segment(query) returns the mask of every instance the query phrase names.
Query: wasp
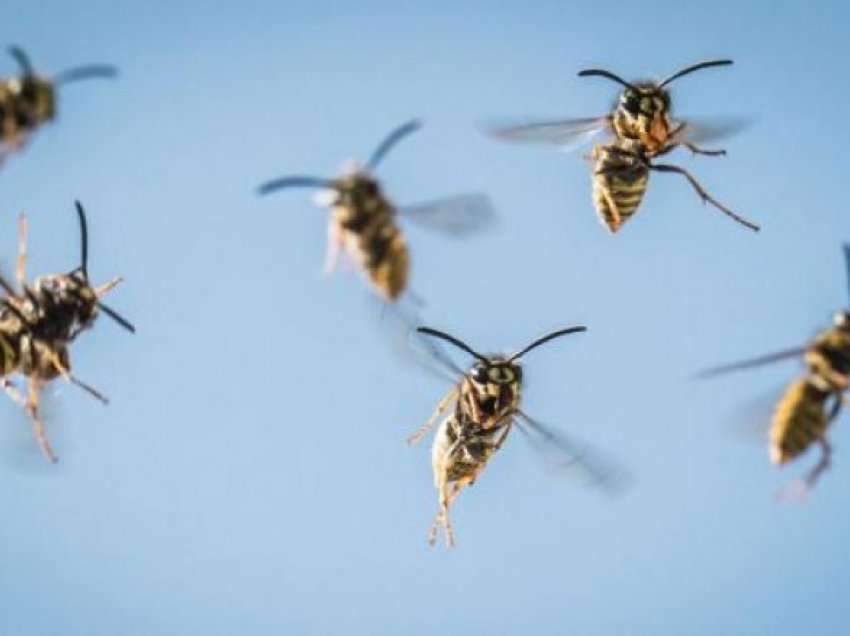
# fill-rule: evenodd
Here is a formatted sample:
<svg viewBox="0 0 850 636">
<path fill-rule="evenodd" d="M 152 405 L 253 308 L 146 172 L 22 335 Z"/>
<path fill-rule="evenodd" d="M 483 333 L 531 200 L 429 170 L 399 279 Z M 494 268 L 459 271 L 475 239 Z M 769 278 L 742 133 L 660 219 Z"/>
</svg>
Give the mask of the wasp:
<svg viewBox="0 0 850 636">
<path fill-rule="evenodd" d="M 421 127 L 421 122 L 413 120 L 398 127 L 389 133 L 373 152 L 363 168 L 354 163 L 341 177 L 334 179 L 296 175 L 282 177 L 262 184 L 257 191 L 263 195 L 290 187 L 318 188 L 322 190 L 317 198 L 318 204 L 331 208 L 324 270 L 327 275 L 335 269 L 340 251 L 344 251 L 366 275 L 374 290 L 384 301 L 393 302 L 399 298 L 408 286 L 410 263 L 409 248 L 397 220 L 399 213 L 410 220 L 444 230 L 452 235 L 461 236 L 486 225 L 493 214 L 488 198 L 480 194 L 461 195 L 398 209 L 388 200 L 373 173 L 383 159 L 397 143 Z"/>
<path fill-rule="evenodd" d="M 26 216 L 19 217 L 19 243 L 16 273 L 17 289 L 0 276 L 0 284 L 7 294 L 0 302 L 0 369 L 3 386 L 12 399 L 24 408 L 32 421 L 36 439 L 42 451 L 49 461 L 56 462 L 57 458 L 48 440 L 39 410 L 39 393 L 44 384 L 60 376 L 83 389 L 103 403 L 109 402 L 106 397 L 71 373 L 69 346 L 81 332 L 92 327 L 100 310 L 130 332 L 135 332 L 135 327 L 114 310 L 104 304 L 101 299 L 121 282 L 121 278 L 115 278 L 97 287 L 91 286 L 88 276 L 88 234 L 85 212 L 80 202 L 75 203 L 81 230 L 81 264 L 69 273 L 40 276 L 30 285 L 26 282 L 27 230 Z M 10 378 L 16 372 L 25 377 L 27 382 L 26 397 L 20 392 Z"/>
<path fill-rule="evenodd" d="M 741 127 L 742 122 L 730 122 L 723 125 L 699 124 L 694 121 L 674 120 L 671 116 L 671 98 L 666 86 L 676 79 L 705 68 L 731 65 L 733 60 L 705 61 L 683 68 L 660 82 L 628 82 L 610 71 L 602 69 L 584 69 L 577 74 L 582 77 L 599 76 L 615 81 L 624 87 L 612 112 L 601 117 L 533 122 L 519 125 L 496 126 L 489 130 L 491 135 L 502 140 L 535 143 L 546 143 L 568 148 L 582 143 L 605 131 L 614 138 L 613 142 L 594 146 L 589 158 L 593 161 L 593 202 L 600 220 L 613 234 L 635 213 L 647 188 L 649 171 L 680 173 L 685 177 L 705 203 L 709 203 L 739 223 L 755 231 L 759 230 L 758 226 L 736 214 L 710 196 L 689 172 L 678 166 L 654 163 L 652 159 L 670 152 L 680 145 L 694 153 L 711 156 L 725 155 L 725 150 L 705 150 L 696 143 L 726 135 Z"/>
<path fill-rule="evenodd" d="M 807 372 L 790 384 L 776 406 L 769 431 L 769 455 L 772 462 L 780 466 L 795 460 L 813 445 L 820 447 L 820 459 L 804 476 L 800 483 L 803 493 L 810 491 L 824 472 L 830 467 L 832 450 L 826 432 L 839 415 L 846 399 L 845 394 L 850 386 L 850 309 L 836 312 L 833 318 L 833 325 L 818 333 L 808 345 L 709 369 L 700 373 L 697 377 L 709 377 L 734 371 L 753 368 L 795 357 L 802 357 Z M 850 283 L 850 245 L 844 245 L 844 254 Z"/>
<path fill-rule="evenodd" d="M 531 418 L 521 410 L 523 371 L 520 361 L 525 354 L 551 340 L 574 333 L 586 331 L 585 326 L 575 326 L 551 332 L 539 338 L 512 355 L 482 355 L 454 336 L 428 327 L 419 327 L 416 332 L 448 342 L 477 360 L 468 372 L 463 372 L 437 348 L 431 352 L 459 378 L 452 389 L 443 398 L 428 421 L 407 440 L 409 444 L 416 444 L 431 430 L 439 419 L 443 417 L 435 435 L 432 447 L 432 467 L 439 508 L 428 535 L 429 544 L 434 546 L 440 526 L 444 530 L 447 546 L 452 547 L 456 541 L 449 515 L 450 508 L 465 486 L 473 485 L 493 455 L 501 448 L 513 426 L 517 425 L 539 450 L 546 452 L 557 464 L 579 467 L 598 485 L 613 489 L 623 472 L 592 457 L 587 449 Z"/>
<path fill-rule="evenodd" d="M 66 70 L 51 78 L 36 74 L 28 56 L 21 48 L 14 46 L 9 48 L 9 52 L 20 68 L 21 76 L 0 79 L 0 162 L 7 155 L 22 148 L 26 143 L 32 133 L 43 124 L 54 119 L 56 115 L 56 88 L 65 84 L 92 78 L 111 78 L 117 76 L 117 71 L 114 67 L 106 65 L 87 65 Z"/>
</svg>

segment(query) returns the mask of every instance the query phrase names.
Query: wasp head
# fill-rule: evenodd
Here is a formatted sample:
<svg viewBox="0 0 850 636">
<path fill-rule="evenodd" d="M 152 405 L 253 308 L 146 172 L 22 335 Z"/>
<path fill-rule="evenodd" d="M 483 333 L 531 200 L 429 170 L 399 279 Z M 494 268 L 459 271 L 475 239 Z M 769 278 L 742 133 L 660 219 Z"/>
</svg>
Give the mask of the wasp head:
<svg viewBox="0 0 850 636">
<path fill-rule="evenodd" d="M 20 115 L 28 128 L 53 119 L 55 115 L 55 91 L 54 84 L 49 80 L 34 74 L 31 74 L 9 80 L 8 85 L 12 92 L 17 95 L 20 106 Z"/>
<path fill-rule="evenodd" d="M 620 128 L 630 135 L 638 138 L 646 145 L 652 149 L 656 149 L 665 143 L 669 134 L 669 127 L 670 97 L 668 92 L 659 86 L 651 83 L 645 83 L 626 88 L 621 94 L 617 106 L 615 117 Z"/>
<path fill-rule="evenodd" d="M 38 318 L 35 330 L 39 337 L 49 341 L 70 340 L 82 331 L 91 327 L 97 316 L 97 294 L 88 282 L 81 271 L 77 270 L 69 274 L 59 274 L 40 277 L 35 280 L 30 298 Z"/>
<path fill-rule="evenodd" d="M 475 364 L 470 371 L 469 377 L 480 393 L 495 397 L 499 396 L 507 389 L 518 389 L 522 381 L 522 368 L 518 362 L 497 358 L 493 358 Z"/>
</svg>

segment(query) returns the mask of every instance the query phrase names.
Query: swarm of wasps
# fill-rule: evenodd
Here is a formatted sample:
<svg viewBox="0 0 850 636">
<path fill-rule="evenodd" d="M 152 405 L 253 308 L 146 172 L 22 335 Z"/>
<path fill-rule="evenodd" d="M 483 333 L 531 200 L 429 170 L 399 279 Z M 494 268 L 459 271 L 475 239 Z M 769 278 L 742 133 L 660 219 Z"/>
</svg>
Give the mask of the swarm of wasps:
<svg viewBox="0 0 850 636">
<path fill-rule="evenodd" d="M 628 471 L 585 444 L 552 429 L 526 414 L 521 407 L 524 356 L 543 344 L 587 329 L 580 325 L 551 331 L 510 355 L 484 355 L 449 333 L 421 325 L 416 313 L 410 321 L 412 336 L 453 385 L 423 426 L 408 438 L 410 445 L 419 442 L 436 426 L 432 449 L 432 468 L 439 506 L 427 538 L 433 546 L 442 528 L 448 546 L 456 542 L 449 510 L 464 488 L 475 483 L 515 426 L 554 465 L 580 470 L 590 483 L 612 493 L 626 484 Z M 488 134 L 503 141 L 548 144 L 564 148 L 577 146 L 602 133 L 610 138 L 592 147 L 592 203 L 602 224 L 614 234 L 636 213 L 645 196 L 651 172 L 680 174 L 703 201 L 748 229 L 759 231 L 759 227 L 717 200 L 684 167 L 657 161 L 681 146 L 696 155 L 723 156 L 726 151 L 704 149 L 701 144 L 731 134 L 741 127 L 741 121 L 713 122 L 673 118 L 669 84 L 700 70 L 732 65 L 731 59 L 716 59 L 687 66 L 659 81 L 628 82 L 611 71 L 595 68 L 579 71 L 579 77 L 603 77 L 623 87 L 612 111 L 601 117 L 528 122 L 490 127 Z M 457 195 L 402 208 L 393 204 L 374 172 L 398 144 L 423 126 L 419 120 L 411 120 L 388 132 L 362 166 L 354 162 L 337 178 L 291 174 L 266 182 L 257 189 L 263 195 L 291 188 L 315 188 L 319 205 L 330 210 L 324 272 L 333 272 L 341 255 L 360 270 L 377 298 L 393 308 L 411 294 L 411 253 L 402 223 L 406 220 L 439 230 L 451 237 L 469 236 L 492 225 L 495 215 L 490 199 L 479 193 Z M 60 377 L 105 403 L 107 398 L 71 373 L 69 346 L 103 312 L 132 333 L 135 327 L 101 301 L 121 281 L 118 277 L 94 288 L 88 280 L 88 237 L 85 210 L 76 202 L 83 246 L 80 265 L 66 274 L 45 275 L 28 284 L 25 277 L 27 220 L 19 219 L 19 249 L 15 286 L 0 276 L 5 295 L 0 301 L 0 354 L 3 388 L 29 415 L 39 447 L 50 461 L 56 461 L 39 410 L 39 394 L 45 384 Z M 821 447 L 821 459 L 804 477 L 804 488 L 811 488 L 830 464 L 831 448 L 825 434 L 840 413 L 850 382 L 850 310 L 837 313 L 834 324 L 805 347 L 711 369 L 701 375 L 710 376 L 802 355 L 808 371 L 790 385 L 777 406 L 770 433 L 770 457 L 778 465 L 792 461 L 813 445 Z M 33 132 L 56 115 L 56 87 L 81 79 L 115 77 L 115 68 L 104 65 L 78 66 L 49 79 L 36 74 L 25 52 L 14 46 L 9 52 L 20 68 L 20 76 L 0 80 L 0 159 L 23 147 Z M 468 371 L 460 368 L 440 345 L 446 342 L 474 359 Z M 15 383 L 15 375 L 25 379 L 25 393 Z M 850 247 L 844 249 L 850 276 Z"/>
</svg>

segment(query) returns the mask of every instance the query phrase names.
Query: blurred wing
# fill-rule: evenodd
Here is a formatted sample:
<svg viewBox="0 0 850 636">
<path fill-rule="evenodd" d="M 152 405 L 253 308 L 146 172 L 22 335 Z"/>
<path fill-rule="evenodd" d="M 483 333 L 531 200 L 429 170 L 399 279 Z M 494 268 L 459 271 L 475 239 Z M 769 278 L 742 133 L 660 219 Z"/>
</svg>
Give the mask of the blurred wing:
<svg viewBox="0 0 850 636">
<path fill-rule="evenodd" d="M 465 373 L 453 360 L 442 346 L 433 338 L 427 337 L 411 329 L 408 338 L 410 349 L 415 360 L 419 366 L 428 372 L 454 384 Z"/>
<path fill-rule="evenodd" d="M 599 451 L 591 448 L 588 444 L 555 431 L 520 412 L 517 424 L 519 429 L 525 436 L 534 450 L 542 457 L 547 466 L 560 472 L 573 473 L 578 475 L 591 486 L 597 487 L 610 494 L 616 494 L 626 489 L 632 480 L 629 471 L 618 462 L 609 458 Z"/>
<path fill-rule="evenodd" d="M 565 151 L 571 151 L 589 142 L 595 136 L 606 131 L 610 132 L 611 128 L 610 117 L 606 115 L 602 117 L 582 119 L 540 121 L 517 124 L 493 125 L 486 128 L 487 135 L 504 141 L 534 144 L 544 144 L 558 146 Z"/>
<path fill-rule="evenodd" d="M 676 143 L 697 143 L 711 142 L 724 139 L 734 135 L 744 130 L 753 124 L 755 120 L 753 117 L 715 116 L 717 117 L 707 117 L 685 118 L 681 120 L 676 120 L 676 124 L 681 123 L 686 124 L 682 130 L 674 139 Z"/>
<path fill-rule="evenodd" d="M 463 237 L 482 230 L 492 225 L 495 219 L 495 210 L 488 196 L 481 194 L 464 194 L 425 202 L 400 208 L 399 213 L 412 222 L 428 228 L 444 232 L 454 237 Z"/>
<path fill-rule="evenodd" d="M 805 352 L 807 347 L 798 347 L 791 349 L 785 350 L 754 358 L 740 361 L 703 370 L 697 373 L 695 377 L 698 379 L 708 378 L 736 371 L 759 367 L 794 357 L 801 357 Z"/>
</svg>

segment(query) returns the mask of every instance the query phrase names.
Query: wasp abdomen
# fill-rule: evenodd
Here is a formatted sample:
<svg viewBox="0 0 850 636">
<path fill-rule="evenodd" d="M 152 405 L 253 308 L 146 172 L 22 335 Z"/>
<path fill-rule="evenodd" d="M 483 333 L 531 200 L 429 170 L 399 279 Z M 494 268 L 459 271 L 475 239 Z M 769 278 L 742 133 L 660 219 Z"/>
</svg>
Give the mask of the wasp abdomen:
<svg viewBox="0 0 850 636">
<path fill-rule="evenodd" d="M 395 300 L 399 297 L 406 287 L 409 269 L 409 255 L 407 246 L 401 231 L 389 221 L 376 223 L 358 236 L 358 250 L 362 264 L 374 286 L 388 300 Z"/>
<path fill-rule="evenodd" d="M 602 223 L 614 234 L 635 212 L 641 203 L 648 184 L 649 170 L 645 163 L 635 154 L 612 147 L 598 146 L 594 151 L 592 156 L 596 161 L 593 176 L 593 199 L 595 208 Z"/>
<path fill-rule="evenodd" d="M 825 407 L 827 399 L 831 392 L 818 386 L 816 378 L 810 376 L 797 380 L 789 386 L 779 403 L 775 412 L 770 432 L 770 457 L 774 463 L 783 464 L 802 454 L 812 442 L 823 437 L 828 424 L 828 420 Z"/>
</svg>

